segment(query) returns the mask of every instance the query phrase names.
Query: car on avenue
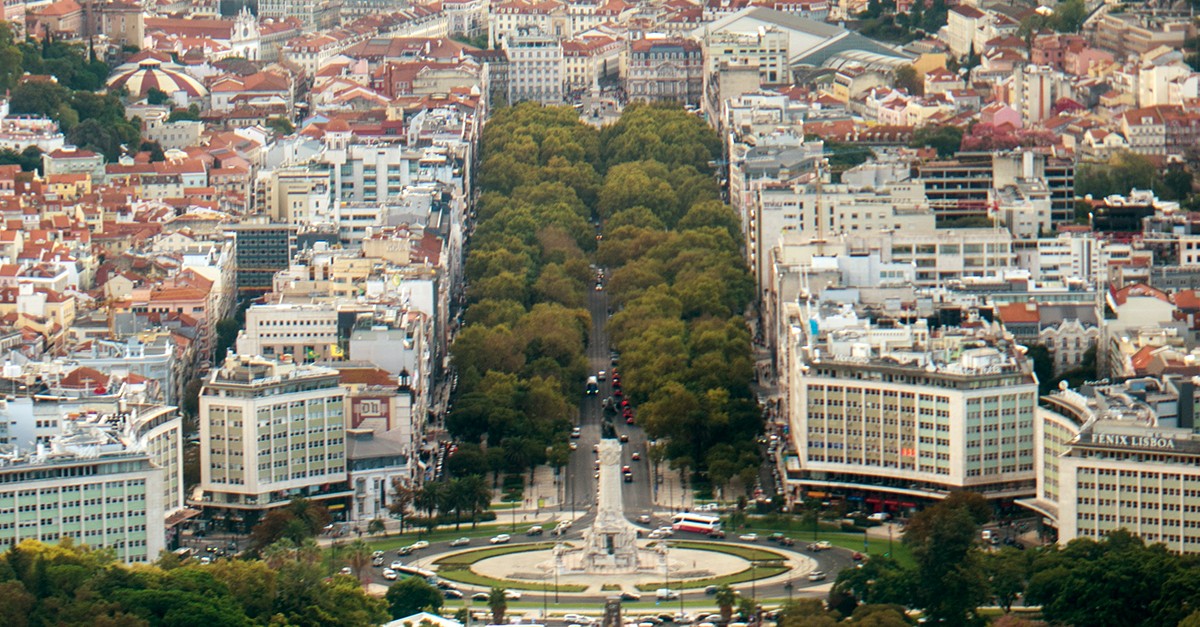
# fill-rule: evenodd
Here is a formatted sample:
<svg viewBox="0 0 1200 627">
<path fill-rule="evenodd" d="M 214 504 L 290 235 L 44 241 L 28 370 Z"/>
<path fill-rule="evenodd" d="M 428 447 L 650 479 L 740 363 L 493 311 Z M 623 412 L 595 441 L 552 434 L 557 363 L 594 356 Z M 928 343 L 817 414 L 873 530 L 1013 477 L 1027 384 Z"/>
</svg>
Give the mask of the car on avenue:
<svg viewBox="0 0 1200 627">
<path fill-rule="evenodd" d="M 822 581 L 826 579 L 827 577 L 826 573 L 818 570 L 819 571 L 813 571 L 808 574 L 808 580 L 812 582 Z"/>
<path fill-rule="evenodd" d="M 489 593 L 485 592 L 479 592 L 472 595 L 472 601 L 481 601 L 485 602 L 489 600 Z"/>
<path fill-rule="evenodd" d="M 760 537 L 755 533 L 747 533 L 738 536 L 739 540 L 747 542 L 756 542 Z"/>
<path fill-rule="evenodd" d="M 677 591 L 666 588 L 661 588 L 656 590 L 656 598 L 659 600 L 671 600 L 679 598 L 679 593 Z"/>
<path fill-rule="evenodd" d="M 832 544 L 828 541 L 819 541 L 811 543 L 807 546 L 808 551 L 817 552 L 832 549 Z"/>
<path fill-rule="evenodd" d="M 641 595 L 639 593 L 627 591 L 625 591 L 620 594 L 620 599 L 624 601 L 638 601 L 641 599 Z"/>
<path fill-rule="evenodd" d="M 500 534 L 489 539 L 490 544 L 502 544 L 507 543 L 511 540 L 511 536 L 507 534 Z"/>
<path fill-rule="evenodd" d="M 461 591 L 452 589 L 448 589 L 443 591 L 444 598 L 449 599 L 463 599 L 464 595 Z"/>
<path fill-rule="evenodd" d="M 394 570 L 389 568 L 383 570 L 382 573 L 383 578 L 390 581 L 393 581 L 397 579 L 397 572 Z"/>
<path fill-rule="evenodd" d="M 450 541 L 449 546 L 454 547 L 466 546 L 471 543 L 471 539 L 467 537 L 461 537 L 454 540 Z"/>
<path fill-rule="evenodd" d="M 403 562 L 400 560 L 393 560 L 390 565 L 389 568 L 393 570 L 398 570 L 403 568 Z"/>
<path fill-rule="evenodd" d="M 519 591 L 509 589 L 505 589 L 504 594 L 506 599 L 515 601 L 522 599 L 522 593 Z"/>
<path fill-rule="evenodd" d="M 429 547 L 429 541 L 420 540 L 408 546 L 412 551 L 421 550 Z"/>
</svg>

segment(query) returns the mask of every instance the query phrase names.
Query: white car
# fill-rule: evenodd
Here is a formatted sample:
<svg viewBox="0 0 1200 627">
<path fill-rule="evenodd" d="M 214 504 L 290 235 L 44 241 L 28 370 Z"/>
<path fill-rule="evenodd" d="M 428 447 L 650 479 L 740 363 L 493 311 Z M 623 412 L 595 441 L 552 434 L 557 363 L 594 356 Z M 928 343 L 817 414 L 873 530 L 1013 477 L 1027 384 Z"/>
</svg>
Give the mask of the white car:
<svg viewBox="0 0 1200 627">
<path fill-rule="evenodd" d="M 756 542 L 759 537 L 756 533 L 749 533 L 738 536 L 739 540 L 747 542 Z"/>
<path fill-rule="evenodd" d="M 381 550 L 377 550 L 372 553 L 372 558 L 379 558 L 384 556 L 385 552 Z"/>
<path fill-rule="evenodd" d="M 428 548 L 429 544 L 429 541 L 420 540 L 409 546 L 413 550 L 418 550 Z"/>
<path fill-rule="evenodd" d="M 664 537 L 668 537 L 673 536 L 674 530 L 671 526 L 662 526 L 656 530 L 661 533 Z"/>
<path fill-rule="evenodd" d="M 403 562 L 399 560 L 394 560 L 396 561 L 392 561 L 389 568 L 393 570 L 398 570 L 403 567 Z"/>
<path fill-rule="evenodd" d="M 348 566 L 343 568 L 339 571 L 341 575 L 342 574 L 349 575 L 353 574 L 353 573 L 352 569 Z"/>
<path fill-rule="evenodd" d="M 677 591 L 666 588 L 661 588 L 656 591 L 656 598 L 659 600 L 672 600 L 678 598 L 679 594 Z"/>
<path fill-rule="evenodd" d="M 826 579 L 827 575 L 822 571 L 813 571 L 808 574 L 808 580 L 812 582 L 822 581 Z"/>
<path fill-rule="evenodd" d="M 488 541 L 492 544 L 503 544 L 508 542 L 511 540 L 511 536 L 507 534 L 500 534 L 493 537 Z"/>
<path fill-rule="evenodd" d="M 394 570 L 389 568 L 383 570 L 382 573 L 383 578 L 390 581 L 393 581 L 397 579 L 397 572 Z"/>
<path fill-rule="evenodd" d="M 564 616 L 563 621 L 567 623 L 586 625 L 592 623 L 593 619 L 587 616 L 576 614 L 568 614 Z"/>
<path fill-rule="evenodd" d="M 519 591 L 509 589 L 505 589 L 504 592 L 505 598 L 508 600 L 516 601 L 521 599 L 522 593 Z"/>
<path fill-rule="evenodd" d="M 450 542 L 449 546 L 453 547 L 466 546 L 470 544 L 471 540 L 467 537 L 461 537 Z"/>
</svg>

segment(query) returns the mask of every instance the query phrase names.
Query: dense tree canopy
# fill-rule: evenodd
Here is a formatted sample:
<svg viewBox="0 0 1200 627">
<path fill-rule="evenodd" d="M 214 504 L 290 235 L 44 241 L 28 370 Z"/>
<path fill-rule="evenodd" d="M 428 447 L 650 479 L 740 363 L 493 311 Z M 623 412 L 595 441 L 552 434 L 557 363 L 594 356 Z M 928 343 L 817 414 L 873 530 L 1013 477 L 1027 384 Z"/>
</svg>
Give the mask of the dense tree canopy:
<svg viewBox="0 0 1200 627">
<path fill-rule="evenodd" d="M 719 489 L 758 460 L 754 440 L 761 427 L 760 413 L 749 387 L 753 372 L 749 334 L 741 318 L 755 291 L 742 261 L 740 222 L 722 201 L 712 169 L 721 152 L 718 138 L 702 119 L 675 107 L 634 105 L 627 108 L 619 122 L 600 131 L 581 124 L 574 109 L 524 105 L 498 111 L 484 130 L 479 181 L 478 222 L 466 263 L 469 304 L 451 355 L 461 381 L 447 427 L 464 442 L 477 444 L 505 452 L 506 471 L 547 460 L 547 447 L 561 440 L 573 421 L 588 368 L 584 354 L 592 321 L 586 308 L 594 277 L 590 262 L 606 269 L 608 298 L 614 310 L 608 331 L 621 354 L 624 388 L 652 437 L 670 440 L 669 457 L 697 460 L 684 466 L 703 471 L 716 462 L 715 483 Z M 603 224 L 603 239 L 597 237 L 593 223 Z M 477 458 L 463 466 L 483 467 Z"/>
<path fill-rule="evenodd" d="M 0 608 L 5 626 L 89 626 L 286 625 L 317 627 L 323 625 L 375 626 L 386 618 L 384 601 L 368 597 L 354 578 L 343 575 L 327 577 L 315 544 L 297 546 L 286 542 L 268 551 L 268 562 L 252 560 L 221 560 L 208 565 L 181 561 L 173 555 L 163 558 L 158 565 L 129 567 L 118 564 L 110 551 L 89 549 L 66 540 L 56 547 L 26 540 L 0 556 Z"/>
</svg>

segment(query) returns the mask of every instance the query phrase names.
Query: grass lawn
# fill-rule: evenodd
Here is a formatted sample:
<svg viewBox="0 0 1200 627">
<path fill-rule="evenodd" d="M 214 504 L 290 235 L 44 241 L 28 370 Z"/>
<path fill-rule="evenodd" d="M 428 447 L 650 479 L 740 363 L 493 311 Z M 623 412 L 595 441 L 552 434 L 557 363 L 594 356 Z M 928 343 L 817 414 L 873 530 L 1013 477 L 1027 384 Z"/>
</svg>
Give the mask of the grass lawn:
<svg viewBox="0 0 1200 627">
<path fill-rule="evenodd" d="M 554 547 L 554 542 L 541 543 L 498 546 L 445 557 L 434 561 L 433 565 L 437 567 L 437 576 L 456 582 L 487 587 L 498 587 L 519 590 L 539 590 L 546 589 L 552 592 L 556 589 L 561 592 L 583 592 L 587 586 L 566 584 L 544 586 L 539 582 L 498 579 L 481 575 L 470 570 L 470 565 L 482 560 L 506 554 L 550 549 Z"/>
<path fill-rule="evenodd" d="M 806 524 L 799 517 L 782 517 L 771 522 L 749 517 L 743 530 L 756 532 L 762 535 L 777 532 L 783 532 L 796 541 L 795 549 L 803 551 L 803 546 L 814 540 L 811 522 Z M 816 539 L 829 541 L 836 546 L 860 552 L 864 551 L 863 536 L 861 532 L 842 532 L 839 524 L 822 522 Z M 914 565 L 910 550 L 901 541 L 901 534 L 896 534 L 891 543 L 891 556 L 904 567 Z M 889 553 L 889 540 L 885 538 L 869 537 L 866 553 L 873 556 L 880 556 Z M 742 533 L 743 529 L 739 528 L 737 532 Z"/>
<path fill-rule="evenodd" d="M 761 579 L 777 575 L 790 570 L 787 566 L 762 566 L 755 568 L 748 568 L 739 572 L 717 577 L 682 582 L 683 589 L 695 589 L 704 588 L 711 585 L 718 585 L 727 584 L 732 585 L 751 581 L 753 579 Z M 644 591 L 653 591 L 663 587 L 662 583 L 648 583 L 636 585 L 637 589 Z M 678 582 L 670 582 L 670 588 L 678 590 L 680 586 Z"/>
<path fill-rule="evenodd" d="M 863 534 L 859 533 L 833 532 L 822 532 L 819 539 L 831 542 L 833 545 L 852 550 L 862 552 L 864 547 L 863 542 Z M 915 564 L 909 548 L 902 543 L 898 537 L 891 542 L 891 556 L 902 566 L 914 566 Z M 866 554 L 873 556 L 881 556 L 889 553 L 889 540 L 885 538 L 878 538 L 872 537 L 868 539 Z"/>
<path fill-rule="evenodd" d="M 782 561 L 786 559 L 783 555 L 772 551 L 745 546 L 707 542 L 685 541 L 669 541 L 668 546 L 673 548 L 705 550 L 733 555 L 749 561 Z"/>
</svg>

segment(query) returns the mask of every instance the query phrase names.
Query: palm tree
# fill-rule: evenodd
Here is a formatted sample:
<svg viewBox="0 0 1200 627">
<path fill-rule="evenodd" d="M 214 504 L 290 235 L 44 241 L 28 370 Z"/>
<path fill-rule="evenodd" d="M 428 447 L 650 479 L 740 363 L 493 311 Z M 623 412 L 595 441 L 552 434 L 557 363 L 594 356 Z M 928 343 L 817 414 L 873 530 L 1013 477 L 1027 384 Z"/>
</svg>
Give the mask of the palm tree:
<svg viewBox="0 0 1200 627">
<path fill-rule="evenodd" d="M 371 556 L 372 552 L 370 547 L 364 540 L 358 539 L 348 545 L 347 561 L 355 576 L 359 579 L 360 583 L 364 583 L 367 570 L 371 563 Z"/>
<path fill-rule="evenodd" d="M 721 584 L 718 588 L 715 594 L 715 600 L 719 608 L 723 623 L 728 624 L 731 620 L 734 606 L 737 600 L 736 592 L 727 584 Z"/>
<path fill-rule="evenodd" d="M 507 607 L 507 597 L 503 588 L 493 587 L 489 594 L 487 603 L 492 612 L 494 624 L 503 624 Z"/>
</svg>

